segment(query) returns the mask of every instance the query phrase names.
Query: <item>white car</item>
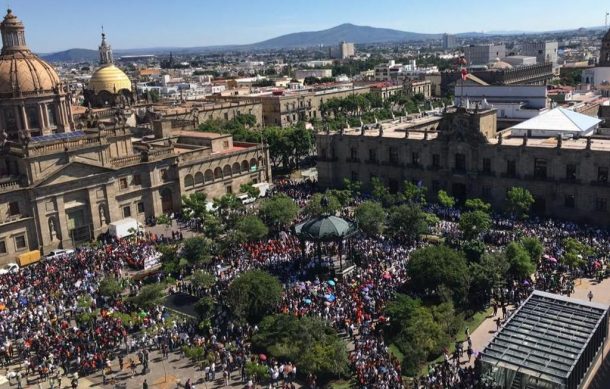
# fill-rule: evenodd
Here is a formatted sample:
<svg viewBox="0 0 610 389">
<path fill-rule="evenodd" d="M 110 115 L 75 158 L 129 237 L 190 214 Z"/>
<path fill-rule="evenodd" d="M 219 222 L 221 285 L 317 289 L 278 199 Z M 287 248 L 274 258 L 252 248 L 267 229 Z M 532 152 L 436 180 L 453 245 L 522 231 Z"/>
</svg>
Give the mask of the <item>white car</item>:
<svg viewBox="0 0 610 389">
<path fill-rule="evenodd" d="M 68 255 L 74 252 L 74 250 L 70 249 L 57 249 L 49 252 L 50 253 L 44 257 L 47 259 L 52 259 L 60 257 L 66 255 Z"/>
<path fill-rule="evenodd" d="M 14 273 L 18 272 L 19 268 L 19 265 L 15 263 L 9 263 L 0 268 L 0 275 L 2 275 L 10 273 Z"/>
<path fill-rule="evenodd" d="M 255 198 L 251 197 L 247 194 L 241 194 L 236 197 L 241 201 L 241 203 L 245 205 L 248 204 L 255 202 L 256 200 Z"/>
</svg>

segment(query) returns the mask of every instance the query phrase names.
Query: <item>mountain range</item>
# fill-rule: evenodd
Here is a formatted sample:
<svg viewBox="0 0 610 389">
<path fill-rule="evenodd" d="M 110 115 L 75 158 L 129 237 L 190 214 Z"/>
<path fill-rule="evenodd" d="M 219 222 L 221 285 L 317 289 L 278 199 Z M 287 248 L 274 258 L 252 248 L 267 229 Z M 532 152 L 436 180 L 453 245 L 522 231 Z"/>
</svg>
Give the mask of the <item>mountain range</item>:
<svg viewBox="0 0 610 389">
<path fill-rule="evenodd" d="M 181 54 L 191 54 L 212 51 L 298 48 L 335 45 L 342 41 L 360 44 L 419 41 L 440 39 L 443 34 L 426 34 L 366 26 L 362 26 L 346 23 L 325 30 L 293 33 L 280 36 L 256 43 L 244 45 L 208 46 L 198 47 L 162 47 L 143 49 L 137 49 L 115 50 L 115 55 L 166 54 L 171 51 Z M 98 54 L 97 50 L 81 49 L 70 49 L 65 51 L 41 55 L 43 59 L 53 62 L 89 62 L 96 61 Z M 508 33 L 517 34 L 517 32 L 499 32 L 491 33 L 469 32 L 455 35 L 464 38 L 481 37 L 489 35 L 508 35 Z"/>
</svg>

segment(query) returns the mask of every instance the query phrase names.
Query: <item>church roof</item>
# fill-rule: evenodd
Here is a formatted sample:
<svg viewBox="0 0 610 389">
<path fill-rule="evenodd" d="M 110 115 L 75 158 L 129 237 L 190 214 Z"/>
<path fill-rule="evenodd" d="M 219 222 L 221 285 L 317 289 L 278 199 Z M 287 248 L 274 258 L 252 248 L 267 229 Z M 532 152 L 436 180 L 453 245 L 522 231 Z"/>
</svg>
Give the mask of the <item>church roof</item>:
<svg viewBox="0 0 610 389">
<path fill-rule="evenodd" d="M 555 131 L 574 133 L 582 133 L 586 132 L 601 122 L 600 119 L 579 113 L 560 107 L 558 107 L 512 127 L 512 129 L 519 130 Z"/>
<path fill-rule="evenodd" d="M 120 69 L 113 64 L 109 64 L 101 67 L 96 70 L 89 81 L 88 88 L 96 93 L 96 94 L 102 91 L 106 91 L 113 94 L 125 89 L 131 92 L 132 88 L 132 84 L 128 76 Z"/>
</svg>

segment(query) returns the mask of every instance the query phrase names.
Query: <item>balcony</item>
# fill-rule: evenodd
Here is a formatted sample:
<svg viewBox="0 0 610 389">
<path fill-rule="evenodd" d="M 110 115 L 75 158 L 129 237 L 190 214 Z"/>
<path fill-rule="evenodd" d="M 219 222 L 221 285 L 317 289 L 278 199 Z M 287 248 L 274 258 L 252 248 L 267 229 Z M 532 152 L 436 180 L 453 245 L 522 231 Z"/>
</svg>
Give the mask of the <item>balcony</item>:
<svg viewBox="0 0 610 389">
<path fill-rule="evenodd" d="M 519 179 L 520 177 L 521 176 L 515 173 L 511 173 L 505 172 L 506 173 L 501 173 L 500 176 L 502 178 L 515 179 Z"/>
<path fill-rule="evenodd" d="M 359 163 L 362 161 L 358 158 L 346 158 L 346 162 L 349 163 Z"/>
<path fill-rule="evenodd" d="M 602 187 L 610 187 L 610 182 L 607 181 L 593 180 L 589 183 L 593 186 Z"/>
<path fill-rule="evenodd" d="M 22 181 L 20 177 L 12 176 L 8 176 L 4 177 L 0 177 L 0 193 L 7 192 L 19 189 L 21 188 L 21 183 Z"/>
<path fill-rule="evenodd" d="M 376 159 L 369 159 L 365 160 L 366 165 L 367 164 L 371 164 L 378 165 L 379 163 L 380 162 Z"/>
</svg>

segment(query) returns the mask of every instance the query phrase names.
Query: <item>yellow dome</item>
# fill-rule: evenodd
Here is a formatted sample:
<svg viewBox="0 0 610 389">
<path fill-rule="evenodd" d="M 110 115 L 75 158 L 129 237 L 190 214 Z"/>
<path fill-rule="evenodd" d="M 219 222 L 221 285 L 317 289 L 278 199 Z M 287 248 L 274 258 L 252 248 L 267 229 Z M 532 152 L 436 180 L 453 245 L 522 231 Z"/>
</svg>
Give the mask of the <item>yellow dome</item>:
<svg viewBox="0 0 610 389">
<path fill-rule="evenodd" d="M 123 90 L 132 91 L 132 85 L 130 80 L 125 73 L 113 64 L 109 64 L 99 68 L 94 72 L 90 80 L 89 79 L 88 89 L 92 90 L 96 94 L 102 91 L 106 91 L 113 94 Z"/>
</svg>

